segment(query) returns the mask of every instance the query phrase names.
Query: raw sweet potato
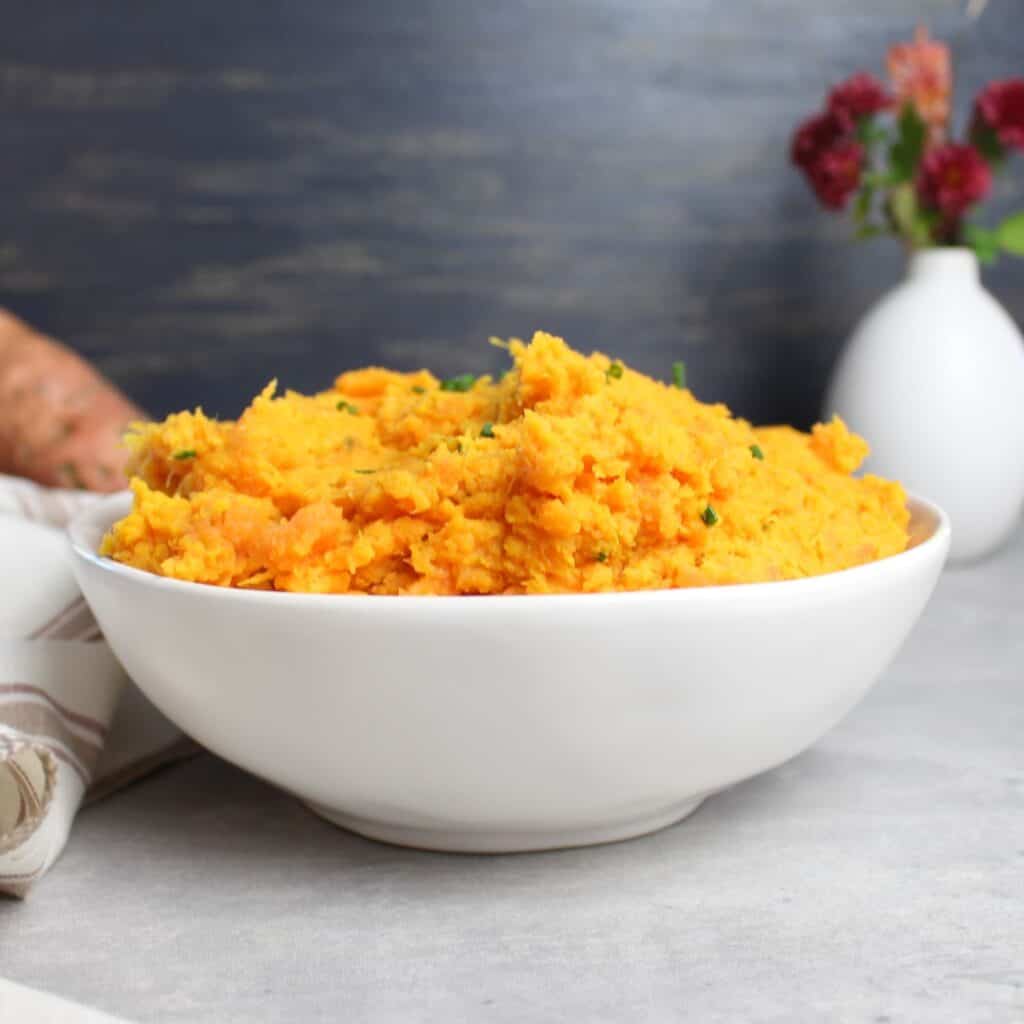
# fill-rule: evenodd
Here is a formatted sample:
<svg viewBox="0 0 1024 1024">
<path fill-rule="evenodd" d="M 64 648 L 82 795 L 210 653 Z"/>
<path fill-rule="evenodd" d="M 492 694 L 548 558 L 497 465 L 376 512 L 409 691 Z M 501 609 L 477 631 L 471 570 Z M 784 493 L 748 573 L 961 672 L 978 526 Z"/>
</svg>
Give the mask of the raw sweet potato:
<svg viewBox="0 0 1024 1024">
<path fill-rule="evenodd" d="M 0 472 L 26 477 L 47 485 L 101 491 L 116 491 L 125 485 L 124 465 L 127 455 L 120 441 L 127 424 L 146 417 L 132 402 L 83 359 L 63 345 L 39 333 L 14 316 L 0 308 Z"/>
</svg>

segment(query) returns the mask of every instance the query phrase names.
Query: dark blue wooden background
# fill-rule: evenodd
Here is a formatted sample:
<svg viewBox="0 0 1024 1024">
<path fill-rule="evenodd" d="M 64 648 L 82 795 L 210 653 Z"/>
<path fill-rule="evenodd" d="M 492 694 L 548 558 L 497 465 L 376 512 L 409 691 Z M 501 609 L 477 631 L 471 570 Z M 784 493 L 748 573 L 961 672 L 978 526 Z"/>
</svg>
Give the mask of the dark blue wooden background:
<svg viewBox="0 0 1024 1024">
<path fill-rule="evenodd" d="M 498 365 L 487 335 L 528 334 L 539 327 L 563 334 L 578 347 L 604 349 L 649 372 L 665 374 L 673 358 L 686 357 L 695 389 L 759 420 L 811 420 L 836 350 L 858 315 L 902 270 L 896 243 L 847 244 L 845 226 L 821 213 L 786 159 L 794 123 L 818 105 L 827 84 L 861 67 L 880 70 L 885 47 L 924 18 L 954 45 L 963 108 L 985 78 L 1024 72 L 1021 0 L 994 0 L 977 23 L 964 17 L 963 4 L 938 0 L 367 0 L 212 0 L 201 4 L 52 1 L 7 5 L 0 41 L 0 110 L 5 138 L 0 165 L 0 302 L 86 352 L 153 413 L 198 404 L 230 416 L 271 376 L 303 390 L 325 385 L 342 369 L 367 362 L 474 372 Z M 1019 318 L 1024 318 L 1024 266 L 1006 263 L 988 275 L 991 287 Z M 1003 187 L 1003 204 L 1024 203 L 1024 163 Z"/>
</svg>

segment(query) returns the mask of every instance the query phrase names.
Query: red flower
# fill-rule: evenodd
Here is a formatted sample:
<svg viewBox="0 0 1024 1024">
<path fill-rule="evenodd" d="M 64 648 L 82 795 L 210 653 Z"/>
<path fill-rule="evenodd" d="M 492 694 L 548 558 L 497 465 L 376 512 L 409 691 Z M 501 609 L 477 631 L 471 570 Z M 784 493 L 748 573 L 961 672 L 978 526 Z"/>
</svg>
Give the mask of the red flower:
<svg viewBox="0 0 1024 1024">
<path fill-rule="evenodd" d="M 990 83 L 975 100 L 975 118 L 993 131 L 1003 146 L 1020 149 L 1024 149 L 1024 78 L 1014 78 Z"/>
<path fill-rule="evenodd" d="M 812 187 L 822 204 L 831 209 L 839 210 L 844 208 L 853 192 L 858 188 L 863 164 L 864 151 L 862 146 L 856 142 L 846 141 L 820 153 L 817 160 L 805 169 Z"/>
<path fill-rule="evenodd" d="M 832 89 L 828 98 L 828 108 L 832 113 L 846 116 L 853 119 L 872 115 L 888 108 L 893 104 L 893 100 L 879 81 L 873 76 L 865 72 L 860 72 L 852 76 Z"/>
<path fill-rule="evenodd" d="M 829 209 L 842 209 L 859 184 L 864 155 L 863 147 L 853 139 L 854 120 L 843 108 L 827 110 L 808 119 L 800 125 L 792 141 L 791 154 L 792 162 L 803 170 L 819 200 Z"/>
<path fill-rule="evenodd" d="M 853 129 L 853 122 L 845 112 L 825 111 L 806 120 L 798 128 L 791 145 L 791 158 L 794 164 L 806 171 L 817 162 L 823 153 L 848 139 Z"/>
<path fill-rule="evenodd" d="M 946 143 L 927 151 L 921 163 L 916 183 L 918 195 L 925 206 L 941 212 L 947 219 L 954 220 L 964 213 L 967 208 L 988 194 L 991 184 L 991 172 L 988 165 L 973 146 L 954 143 Z"/>
</svg>

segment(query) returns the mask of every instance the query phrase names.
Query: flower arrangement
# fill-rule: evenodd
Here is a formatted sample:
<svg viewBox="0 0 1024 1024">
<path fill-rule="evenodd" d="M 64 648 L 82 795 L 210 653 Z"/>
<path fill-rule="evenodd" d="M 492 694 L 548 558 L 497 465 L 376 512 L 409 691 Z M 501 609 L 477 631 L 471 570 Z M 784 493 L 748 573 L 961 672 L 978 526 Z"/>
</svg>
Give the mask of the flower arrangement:
<svg viewBox="0 0 1024 1024">
<path fill-rule="evenodd" d="M 976 98 L 964 142 L 951 137 L 952 68 L 949 49 L 921 27 L 913 41 L 892 46 L 887 53 L 888 88 L 870 73 L 859 72 L 830 90 L 824 109 L 800 124 L 792 140 L 791 160 L 805 175 L 818 200 L 828 209 L 840 211 L 851 205 L 858 238 L 892 233 L 913 249 L 935 246 L 971 246 L 983 262 L 992 262 L 1000 251 L 1024 257 L 1024 212 L 1011 216 L 992 230 L 968 221 L 967 216 L 991 191 L 993 173 L 1000 170 L 1013 150 L 1024 150 L 1024 77 L 991 82 Z"/>
</svg>

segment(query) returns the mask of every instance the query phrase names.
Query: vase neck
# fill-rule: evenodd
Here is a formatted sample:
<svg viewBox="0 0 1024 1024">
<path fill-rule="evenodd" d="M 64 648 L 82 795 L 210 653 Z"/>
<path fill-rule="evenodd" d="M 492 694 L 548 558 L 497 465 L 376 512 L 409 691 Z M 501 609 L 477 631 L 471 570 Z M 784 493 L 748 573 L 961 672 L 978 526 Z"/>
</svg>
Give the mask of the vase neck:
<svg viewBox="0 0 1024 1024">
<path fill-rule="evenodd" d="M 975 253 L 970 249 L 963 247 L 939 247 L 915 251 L 911 255 L 908 266 L 907 275 L 909 279 L 950 280 L 978 282 L 980 278 L 979 265 Z"/>
</svg>

